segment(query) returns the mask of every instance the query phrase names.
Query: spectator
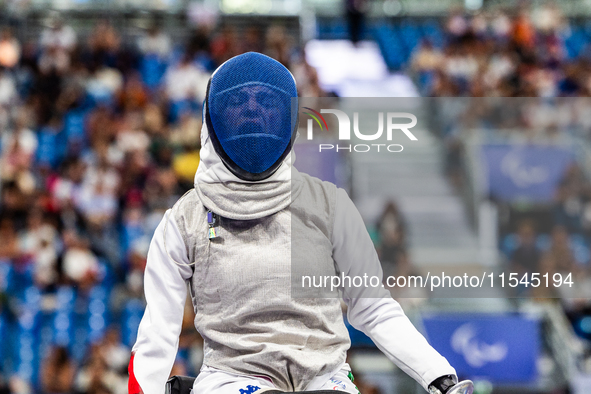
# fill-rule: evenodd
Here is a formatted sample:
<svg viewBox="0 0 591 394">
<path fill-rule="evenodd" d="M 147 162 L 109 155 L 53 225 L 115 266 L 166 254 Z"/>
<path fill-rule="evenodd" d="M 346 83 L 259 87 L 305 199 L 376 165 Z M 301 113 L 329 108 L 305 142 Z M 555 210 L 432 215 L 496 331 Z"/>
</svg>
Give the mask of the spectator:
<svg viewBox="0 0 591 394">
<path fill-rule="evenodd" d="M 103 178 L 95 183 L 87 185 L 82 189 L 77 206 L 91 228 L 99 231 L 110 225 L 115 217 L 117 208 L 117 199 L 115 194 L 109 190 L 109 185 L 102 182 Z"/>
<path fill-rule="evenodd" d="M 513 26 L 512 37 L 512 41 L 519 49 L 524 50 L 529 50 L 534 48 L 535 42 L 535 31 L 528 14 L 526 10 L 522 10 L 518 15 L 515 21 Z"/>
<path fill-rule="evenodd" d="M 47 27 L 41 32 L 40 45 L 42 52 L 38 62 L 38 68 L 46 76 L 54 74 L 59 75 L 64 75 L 69 68 L 71 60 L 71 55 L 77 43 L 76 34 L 70 26 L 65 25 L 61 16 L 56 12 L 52 12 L 47 22 Z"/>
<path fill-rule="evenodd" d="M 3 218 L 0 222 L 0 238 L 2 239 L 2 243 L 0 243 L 0 259 L 6 259 L 10 260 L 16 258 L 20 255 L 18 244 L 18 240 L 16 232 L 14 230 L 14 224 L 11 220 L 7 218 Z"/>
<path fill-rule="evenodd" d="M 79 287 L 83 290 L 89 290 L 96 282 L 99 278 L 99 264 L 97 259 L 88 246 L 88 242 L 82 239 L 72 230 L 65 230 L 62 235 L 64 246 L 64 250 L 62 267 L 65 280 Z"/>
<path fill-rule="evenodd" d="M 0 161 L 2 169 L 1 174 L 2 179 L 6 181 L 15 180 L 25 172 L 27 177 L 32 177 L 29 172 L 38 145 L 37 136 L 27 126 L 27 113 L 23 108 L 16 117 L 14 128 L 10 131 L 3 134 L 1 138 L 2 154 L 1 152 Z"/>
<path fill-rule="evenodd" d="M 292 54 L 289 50 L 292 48 L 291 37 L 287 33 L 285 27 L 280 25 L 274 25 L 269 28 L 267 32 L 264 53 L 277 60 L 289 69 Z"/>
<path fill-rule="evenodd" d="M 189 100 L 201 104 L 205 97 L 205 92 L 209 78 L 209 74 L 194 65 L 189 57 L 185 55 L 178 64 L 170 69 L 165 76 L 165 81 L 167 97 L 174 103 L 177 103 Z"/>
<path fill-rule="evenodd" d="M 170 134 L 168 138 L 171 144 L 178 148 L 182 148 L 186 147 L 190 149 L 200 149 L 201 140 L 200 142 L 202 122 L 200 118 L 190 111 L 183 111 L 180 115 L 178 123 L 170 130 Z"/>
<path fill-rule="evenodd" d="M 86 165 L 76 156 L 65 161 L 62 166 L 62 175 L 56 178 L 50 182 L 50 190 L 54 198 L 59 205 L 63 207 L 70 206 L 74 206 L 78 204 L 81 195 L 82 183 L 86 169 Z"/>
<path fill-rule="evenodd" d="M 80 392 L 96 394 L 100 393 L 123 394 L 127 393 L 127 376 L 122 376 L 112 369 L 110 369 L 104 356 L 102 346 L 96 345 L 91 348 L 90 356 L 88 360 L 78 373 L 75 380 L 76 391 Z"/>
<path fill-rule="evenodd" d="M 58 277 L 57 267 L 58 249 L 58 234 L 56 229 L 51 225 L 45 222 L 42 211 L 38 209 L 33 209 L 30 213 L 28 218 L 27 229 L 22 232 L 19 237 L 19 250 L 21 255 L 26 256 L 32 259 L 34 266 L 34 278 L 35 282 L 41 289 L 45 289 L 56 284 Z"/>
<path fill-rule="evenodd" d="M 18 184 L 14 181 L 3 183 L 2 188 L 2 211 L 1 209 L 2 216 L 0 220 L 8 220 L 12 223 L 10 225 L 17 229 L 23 229 L 26 225 L 26 219 L 28 215 L 28 210 L 31 206 L 29 197 L 20 189 Z"/>
<path fill-rule="evenodd" d="M 67 350 L 65 347 L 57 347 L 48 352 L 48 356 L 44 361 L 40 371 L 41 388 L 43 393 L 52 394 L 63 394 L 72 393 L 74 386 L 74 380 L 76 367 Z"/>
<path fill-rule="evenodd" d="M 26 194 L 31 194 L 36 185 L 32 175 L 29 170 L 30 169 L 33 156 L 31 147 L 37 143 L 34 135 L 27 135 L 27 131 L 21 130 L 12 135 L 7 135 L 5 148 L 0 159 L 0 164 L 2 168 L 1 179 L 4 181 L 15 181 L 19 187 L 20 190 Z"/>
<path fill-rule="evenodd" d="M 365 17 L 366 5 L 364 0 L 345 0 L 346 19 L 347 19 L 349 34 L 349 38 L 353 44 L 357 44 L 361 39 L 361 34 Z"/>
<path fill-rule="evenodd" d="M 518 246 L 512 254 L 510 258 L 511 264 L 511 269 L 518 273 L 533 273 L 540 272 L 540 264 L 541 254 L 536 245 L 536 233 L 533 225 L 530 221 L 525 221 L 520 223 L 517 230 Z"/>
<path fill-rule="evenodd" d="M 148 92 L 143 83 L 141 77 L 138 73 L 132 73 L 128 78 L 123 85 L 118 87 L 117 104 L 126 112 L 134 112 L 143 109 L 148 103 Z M 114 93 L 117 90 L 113 90 Z"/>
<path fill-rule="evenodd" d="M 143 113 L 139 111 L 125 113 L 125 119 L 120 124 L 116 139 L 117 149 L 124 153 L 131 152 L 146 152 L 150 143 L 149 137 L 143 129 Z"/>
<path fill-rule="evenodd" d="M 220 65 L 227 60 L 235 55 L 239 54 L 239 50 L 238 46 L 239 42 L 238 35 L 235 28 L 226 24 L 218 35 L 214 36 L 210 43 L 211 56 L 215 64 Z"/>
<path fill-rule="evenodd" d="M 536 30 L 545 36 L 550 36 L 559 32 L 563 28 L 565 21 L 562 13 L 559 7 L 555 4 L 550 2 L 535 8 L 532 13 L 532 21 Z"/>
<path fill-rule="evenodd" d="M 12 31 L 8 28 L 3 28 L 0 32 L 0 67 L 11 68 L 17 65 L 19 62 L 21 54 L 21 48 L 19 43 L 17 39 L 12 36 Z"/>
<path fill-rule="evenodd" d="M 468 22 L 463 14 L 460 11 L 456 10 L 451 12 L 446 24 L 446 29 L 449 35 L 455 40 L 465 35 L 469 31 L 469 26 Z"/>
<path fill-rule="evenodd" d="M 512 27 L 512 23 L 510 19 L 506 13 L 502 11 L 498 11 L 493 17 L 490 25 L 491 25 L 492 34 L 496 41 L 502 44 L 506 44 L 510 36 L 511 31 Z"/>
<path fill-rule="evenodd" d="M 129 297 L 134 298 L 143 298 L 143 279 L 149 245 L 149 241 L 144 238 L 140 238 L 133 242 L 131 249 L 129 252 L 129 266 L 127 276 L 127 282 L 126 284 Z"/>
<path fill-rule="evenodd" d="M 113 67 L 110 67 L 106 65 L 99 65 L 86 83 L 86 90 L 96 101 L 110 103 L 118 92 L 123 88 L 123 76 L 119 70 Z"/>
<path fill-rule="evenodd" d="M 100 353 L 108 368 L 120 375 L 127 375 L 127 368 L 130 356 L 130 349 L 121 342 L 121 335 L 118 327 L 114 326 L 108 329 L 103 340 L 99 346 Z"/>
<path fill-rule="evenodd" d="M 544 267 L 543 271 L 550 273 L 572 273 L 576 267 L 575 259 L 572 250 L 567 230 L 562 226 L 556 226 L 552 229 L 551 236 L 551 247 L 543 254 Z"/>
<path fill-rule="evenodd" d="M 91 67 L 101 68 L 102 66 L 111 67 L 115 67 L 117 63 L 117 55 L 120 48 L 121 40 L 118 33 L 108 20 L 100 20 L 95 26 L 92 33 L 89 37 L 88 44 L 90 59 L 89 59 Z"/>
<path fill-rule="evenodd" d="M 305 58 L 305 54 L 302 53 L 298 58 L 298 61 L 292 63 L 291 71 L 298 82 L 297 88 L 299 97 L 326 97 L 328 94 L 324 92 L 320 85 L 316 69 L 308 64 Z"/>
<path fill-rule="evenodd" d="M 584 179 L 578 166 L 574 165 L 568 170 L 561 184 L 558 188 L 556 195 L 556 201 L 554 207 L 554 220 L 556 224 L 564 226 L 570 231 L 575 232 L 581 232 L 583 227 L 582 217 L 584 205 L 584 200 L 583 189 L 587 183 Z"/>
<path fill-rule="evenodd" d="M 157 23 L 153 23 L 138 40 L 138 47 L 141 53 L 145 55 L 156 55 L 162 59 L 166 59 L 170 55 L 171 49 L 171 44 L 170 37 L 160 29 Z"/>
<path fill-rule="evenodd" d="M 3 106 L 7 106 L 14 103 L 16 101 L 17 97 L 16 83 L 13 77 L 4 69 L 0 66 L 0 108 Z"/>
<path fill-rule="evenodd" d="M 399 268 L 399 264 L 405 252 L 405 227 L 397 206 L 394 202 L 390 201 L 386 205 L 377 225 L 380 242 L 379 240 L 378 252 L 386 275 L 394 275 Z"/>
<path fill-rule="evenodd" d="M 43 50 L 55 49 L 69 53 L 74 50 L 77 40 L 75 31 L 69 26 L 65 25 L 60 13 L 54 11 L 50 15 L 47 20 L 46 28 L 41 32 L 40 45 Z"/>
<path fill-rule="evenodd" d="M 417 50 L 413 54 L 411 61 L 411 69 L 416 72 L 421 73 L 433 72 L 440 68 L 442 63 L 443 57 L 441 51 L 433 47 L 432 43 L 428 40 L 423 40 Z"/>
</svg>

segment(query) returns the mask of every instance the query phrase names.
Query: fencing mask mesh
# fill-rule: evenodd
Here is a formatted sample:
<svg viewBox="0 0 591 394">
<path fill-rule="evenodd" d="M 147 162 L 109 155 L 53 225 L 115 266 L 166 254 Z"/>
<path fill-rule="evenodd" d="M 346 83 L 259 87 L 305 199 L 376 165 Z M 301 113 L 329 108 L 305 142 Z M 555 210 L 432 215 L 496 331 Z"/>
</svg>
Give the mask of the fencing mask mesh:
<svg viewBox="0 0 591 394">
<path fill-rule="evenodd" d="M 268 178 L 277 170 L 290 150 L 293 137 L 297 127 L 297 111 L 292 111 L 292 98 L 297 97 L 297 91 L 293 76 L 282 64 L 267 56 L 258 53 L 250 52 L 235 57 L 222 64 L 213 74 L 209 83 L 205 106 L 205 117 L 214 148 L 228 169 L 242 180 L 256 181 Z"/>
</svg>

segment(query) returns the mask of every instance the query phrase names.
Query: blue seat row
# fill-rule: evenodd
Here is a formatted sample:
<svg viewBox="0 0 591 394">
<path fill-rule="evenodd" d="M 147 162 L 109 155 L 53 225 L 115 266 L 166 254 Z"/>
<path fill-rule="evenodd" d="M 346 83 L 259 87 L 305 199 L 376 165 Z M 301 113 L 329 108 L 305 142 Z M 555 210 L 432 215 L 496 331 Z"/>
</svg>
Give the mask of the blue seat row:
<svg viewBox="0 0 591 394">
<path fill-rule="evenodd" d="M 72 287 L 60 287 L 54 295 L 54 308 L 46 309 L 42 301 L 44 297 L 40 290 L 33 286 L 23 289 L 23 295 L 15 309 L 16 313 L 6 310 L 0 313 L 0 335 L 3 339 L 0 343 L 0 352 L 2 363 L 0 369 L 9 374 L 16 374 L 36 385 L 39 378 L 39 371 L 43 360 L 54 345 L 66 347 L 74 360 L 79 364 L 83 362 L 91 345 L 103 339 L 107 326 L 113 323 L 121 325 L 125 344 L 129 346 L 133 345 L 137 331 L 145 306 L 142 300 L 132 299 L 127 301 L 121 316 L 113 316 L 109 309 L 109 301 L 110 289 L 103 286 L 96 286 L 87 293 L 83 293 Z"/>
</svg>

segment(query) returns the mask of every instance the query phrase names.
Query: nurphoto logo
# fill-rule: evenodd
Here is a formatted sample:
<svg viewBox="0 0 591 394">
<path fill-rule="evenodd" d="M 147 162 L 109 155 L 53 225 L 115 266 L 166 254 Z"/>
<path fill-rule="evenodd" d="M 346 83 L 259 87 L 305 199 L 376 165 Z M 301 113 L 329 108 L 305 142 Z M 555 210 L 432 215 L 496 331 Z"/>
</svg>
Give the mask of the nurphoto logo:
<svg viewBox="0 0 591 394">
<path fill-rule="evenodd" d="M 325 118 L 322 114 L 331 114 L 335 115 L 338 123 L 338 137 L 339 141 L 346 141 L 351 140 L 351 122 L 349 116 L 343 111 L 335 109 L 321 109 L 320 112 L 308 107 L 304 107 L 308 112 L 303 112 L 311 117 L 307 123 L 307 140 L 313 140 L 314 136 L 314 120 L 321 130 L 329 131 L 328 125 Z M 409 130 L 417 125 L 417 119 L 415 115 L 411 113 L 401 112 L 388 112 L 386 115 L 386 141 L 392 141 L 392 137 L 395 131 L 401 131 L 412 141 L 417 141 L 415 135 Z M 403 146 L 399 144 L 373 143 L 371 144 L 336 144 L 321 143 L 319 146 L 319 152 L 334 150 L 339 151 L 345 150 L 351 152 L 358 152 L 362 153 L 374 150 L 378 152 L 383 151 L 394 153 L 403 151 Z M 371 133 L 361 133 L 359 126 L 359 113 L 354 111 L 353 118 L 353 133 L 359 140 L 366 141 L 376 141 L 381 140 L 384 133 L 384 112 L 378 112 L 378 131 Z M 411 122 L 400 123 L 400 119 L 406 119 Z"/>
</svg>

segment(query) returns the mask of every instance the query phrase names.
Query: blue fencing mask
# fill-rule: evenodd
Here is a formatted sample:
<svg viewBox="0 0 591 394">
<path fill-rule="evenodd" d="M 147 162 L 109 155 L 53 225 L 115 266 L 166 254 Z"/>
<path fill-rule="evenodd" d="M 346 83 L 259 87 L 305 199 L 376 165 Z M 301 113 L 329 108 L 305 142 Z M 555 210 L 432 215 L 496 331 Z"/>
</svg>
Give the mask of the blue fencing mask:
<svg viewBox="0 0 591 394">
<path fill-rule="evenodd" d="M 267 56 L 252 51 L 235 57 L 225 62 L 215 71 L 210 80 L 205 103 L 205 119 L 214 149 L 228 169 L 240 179 L 248 181 L 258 181 L 270 177 L 279 167 L 291 149 L 293 138 L 297 129 L 297 110 L 292 112 L 292 99 L 297 97 L 296 85 L 292 74 L 279 62 Z"/>
</svg>

